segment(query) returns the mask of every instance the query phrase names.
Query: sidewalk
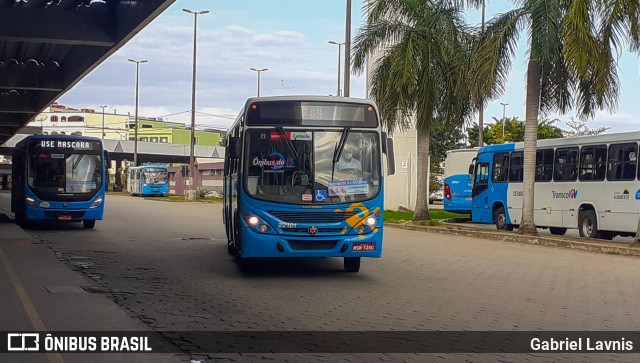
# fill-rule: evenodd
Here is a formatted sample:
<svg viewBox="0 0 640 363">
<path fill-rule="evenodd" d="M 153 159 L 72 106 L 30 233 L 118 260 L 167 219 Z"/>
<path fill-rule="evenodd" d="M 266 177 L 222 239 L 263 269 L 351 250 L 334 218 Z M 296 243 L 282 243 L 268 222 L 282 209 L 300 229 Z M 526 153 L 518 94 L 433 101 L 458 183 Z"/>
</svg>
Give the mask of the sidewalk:
<svg viewBox="0 0 640 363">
<path fill-rule="evenodd" d="M 94 284 L 59 261 L 54 252 L 46 246 L 35 241 L 32 235 L 18 227 L 6 213 L 7 206 L 1 204 L 0 209 L 0 331 L 19 332 L 42 331 L 151 331 L 146 325 L 109 299 L 108 291 L 86 288 Z M 137 353 L 60 353 L 39 354 L 35 353 L 0 354 L 0 361 L 5 362 L 116 362 L 125 360 L 139 362 L 184 362 L 186 357 L 173 354 Z M 93 293 L 87 291 L 99 291 Z"/>
</svg>

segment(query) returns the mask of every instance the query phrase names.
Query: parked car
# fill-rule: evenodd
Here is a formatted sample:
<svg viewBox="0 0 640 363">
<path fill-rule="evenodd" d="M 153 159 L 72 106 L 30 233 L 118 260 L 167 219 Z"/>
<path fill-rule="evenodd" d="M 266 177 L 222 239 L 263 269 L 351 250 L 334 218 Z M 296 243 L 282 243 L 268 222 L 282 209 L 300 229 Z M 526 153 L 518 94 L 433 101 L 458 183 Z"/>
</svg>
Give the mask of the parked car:
<svg viewBox="0 0 640 363">
<path fill-rule="evenodd" d="M 444 197 L 444 191 L 441 189 L 434 191 L 429 195 L 429 203 L 433 203 L 435 201 L 443 201 Z"/>
</svg>

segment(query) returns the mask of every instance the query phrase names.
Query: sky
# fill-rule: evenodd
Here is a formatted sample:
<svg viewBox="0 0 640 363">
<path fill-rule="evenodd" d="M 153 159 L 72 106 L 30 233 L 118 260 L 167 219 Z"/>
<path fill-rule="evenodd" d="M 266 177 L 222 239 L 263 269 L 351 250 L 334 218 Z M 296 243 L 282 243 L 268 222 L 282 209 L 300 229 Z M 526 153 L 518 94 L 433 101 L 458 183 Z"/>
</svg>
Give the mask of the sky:
<svg viewBox="0 0 640 363">
<path fill-rule="evenodd" d="M 299 94 L 335 95 L 338 81 L 338 46 L 327 41 L 344 42 L 346 0 L 307 1 L 291 0 L 248 0 L 236 1 L 214 0 L 179 0 L 59 99 L 60 103 L 76 108 L 93 108 L 100 111 L 100 105 L 107 105 L 106 112 L 135 113 L 135 64 L 126 60 L 149 60 L 140 66 L 139 97 L 139 115 L 147 117 L 162 117 L 171 122 L 190 123 L 194 16 L 181 11 L 184 7 L 196 11 L 209 9 L 210 14 L 198 15 L 197 40 L 196 128 L 214 127 L 226 129 L 232 123 L 246 99 L 257 95 L 257 73 L 249 68 L 269 68 L 260 75 L 260 96 Z M 589 128 L 610 127 L 609 132 L 620 132 L 640 129 L 636 117 L 640 112 L 640 71 L 638 58 L 625 50 L 619 60 L 619 76 L 621 83 L 619 106 L 616 110 L 599 111 L 588 124 Z M 502 103 L 509 103 L 504 109 L 505 117 L 525 118 L 526 33 L 521 38 L 504 94 L 491 102 L 485 110 L 485 124 L 494 122 L 492 117 L 501 118 L 503 113 Z M 352 0 L 352 40 L 363 23 L 362 1 Z M 365 76 L 351 74 L 351 97 L 366 97 Z M 488 0 L 487 18 L 508 10 L 513 3 L 502 0 Z M 559 128 L 575 114 L 547 115 L 549 119 L 560 118 Z M 480 23 L 480 11 L 467 11 L 469 23 Z M 344 50 L 342 46 L 340 78 L 343 82 Z"/>
</svg>

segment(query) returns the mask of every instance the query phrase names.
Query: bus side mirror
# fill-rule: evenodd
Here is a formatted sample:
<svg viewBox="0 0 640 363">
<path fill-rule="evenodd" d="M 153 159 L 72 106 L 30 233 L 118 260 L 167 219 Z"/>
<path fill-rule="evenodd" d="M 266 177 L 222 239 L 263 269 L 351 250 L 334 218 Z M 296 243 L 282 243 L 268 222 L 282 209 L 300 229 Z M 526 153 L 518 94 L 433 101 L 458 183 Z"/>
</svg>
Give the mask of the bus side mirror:
<svg viewBox="0 0 640 363">
<path fill-rule="evenodd" d="M 468 174 L 471 175 L 474 173 L 474 164 L 471 164 L 469 165 Z"/>
<path fill-rule="evenodd" d="M 387 141 L 388 137 L 386 132 L 382 132 L 382 141 L 383 139 L 382 146 L 382 150 L 384 154 L 387 154 Z"/>
<path fill-rule="evenodd" d="M 388 175 L 390 176 L 395 174 L 395 165 L 394 148 L 393 139 L 388 137 L 386 139 L 386 143 L 387 167 Z"/>
<path fill-rule="evenodd" d="M 230 137 L 229 138 L 227 146 L 227 152 L 229 153 L 229 157 L 234 159 L 239 157 L 241 153 L 241 149 L 240 140 L 238 137 L 232 137 L 234 136 Z"/>
<path fill-rule="evenodd" d="M 110 153 L 108 151 L 104 150 L 104 156 L 106 164 L 106 167 L 108 170 L 111 166 L 111 162 Z"/>
</svg>

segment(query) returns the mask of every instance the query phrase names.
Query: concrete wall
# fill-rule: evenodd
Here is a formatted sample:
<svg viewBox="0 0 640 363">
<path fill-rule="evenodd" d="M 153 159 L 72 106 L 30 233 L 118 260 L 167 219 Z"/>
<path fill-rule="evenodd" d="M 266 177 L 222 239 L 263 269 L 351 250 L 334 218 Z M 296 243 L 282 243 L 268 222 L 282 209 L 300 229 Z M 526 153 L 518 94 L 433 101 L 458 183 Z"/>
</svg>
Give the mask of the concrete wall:
<svg viewBox="0 0 640 363">
<path fill-rule="evenodd" d="M 415 130 L 411 130 L 405 132 L 395 131 L 392 136 L 394 143 L 395 165 L 396 170 L 394 175 L 385 177 L 385 193 L 384 208 L 391 210 L 398 210 L 401 206 L 409 209 L 414 210 L 416 205 L 416 197 L 417 189 L 416 185 L 417 179 L 417 170 L 416 165 L 417 155 L 416 140 L 417 134 Z"/>
</svg>

